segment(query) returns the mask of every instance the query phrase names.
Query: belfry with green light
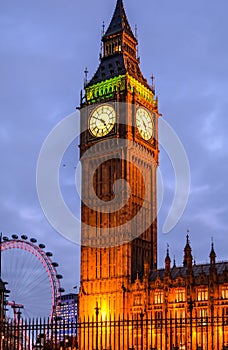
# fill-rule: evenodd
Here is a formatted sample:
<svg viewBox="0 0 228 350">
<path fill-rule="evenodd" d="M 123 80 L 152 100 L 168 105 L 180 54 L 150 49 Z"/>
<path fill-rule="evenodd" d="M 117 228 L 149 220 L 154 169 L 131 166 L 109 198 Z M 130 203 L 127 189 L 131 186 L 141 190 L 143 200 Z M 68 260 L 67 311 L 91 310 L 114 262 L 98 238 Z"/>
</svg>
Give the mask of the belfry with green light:
<svg viewBox="0 0 228 350">
<path fill-rule="evenodd" d="M 136 93 L 140 98 L 148 102 L 148 106 L 149 108 L 152 104 L 155 109 L 157 105 L 157 101 L 154 94 L 154 87 L 149 85 L 143 76 L 139 64 L 139 59 L 137 56 L 137 48 L 138 42 L 129 24 L 124 8 L 122 0 L 118 0 L 116 6 L 112 19 L 107 29 L 102 38 L 102 52 L 100 56 L 100 63 L 96 72 L 90 81 L 85 83 L 85 95 L 81 100 L 81 105 L 97 103 L 104 101 L 115 99 L 117 95 L 122 96 L 119 101 L 131 102 L 133 101 L 126 101 L 126 95 L 127 91 L 132 94 Z"/>
</svg>

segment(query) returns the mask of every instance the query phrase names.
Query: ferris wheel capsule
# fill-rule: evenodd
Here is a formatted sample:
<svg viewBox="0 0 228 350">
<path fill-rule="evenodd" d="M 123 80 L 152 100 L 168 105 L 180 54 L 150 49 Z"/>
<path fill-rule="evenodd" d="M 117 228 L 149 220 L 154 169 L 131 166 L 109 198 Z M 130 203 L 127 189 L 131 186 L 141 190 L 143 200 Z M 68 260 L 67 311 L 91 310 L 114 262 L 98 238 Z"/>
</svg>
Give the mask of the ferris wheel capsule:
<svg viewBox="0 0 228 350">
<path fill-rule="evenodd" d="M 39 243 L 39 247 L 42 249 L 45 249 L 45 245 L 41 243 L 40 245 Z"/>
<path fill-rule="evenodd" d="M 21 235 L 21 239 L 26 240 L 29 238 L 25 235 Z"/>
<path fill-rule="evenodd" d="M 54 255 L 50 252 L 46 252 L 46 254 L 48 257 L 52 257 Z"/>
<path fill-rule="evenodd" d="M 57 279 L 62 279 L 64 277 L 60 274 L 58 274 L 56 275 Z"/>
</svg>

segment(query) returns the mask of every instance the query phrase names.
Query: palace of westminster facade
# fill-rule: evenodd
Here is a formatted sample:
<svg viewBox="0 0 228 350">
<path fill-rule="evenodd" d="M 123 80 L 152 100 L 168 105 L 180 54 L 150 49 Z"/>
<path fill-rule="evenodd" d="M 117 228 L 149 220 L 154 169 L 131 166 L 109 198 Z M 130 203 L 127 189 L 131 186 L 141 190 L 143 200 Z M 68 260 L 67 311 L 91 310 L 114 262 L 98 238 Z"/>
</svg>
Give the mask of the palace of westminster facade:
<svg viewBox="0 0 228 350">
<path fill-rule="evenodd" d="M 137 39 L 130 26 L 126 15 L 122 0 L 118 0 L 110 23 L 102 38 L 102 49 L 99 66 L 91 80 L 85 82 L 85 94 L 81 93 L 81 131 L 80 150 L 82 169 L 82 237 L 81 260 L 81 284 L 79 298 L 79 316 L 81 321 L 97 318 L 107 320 L 117 317 L 135 319 L 140 316 L 155 321 L 157 325 L 167 319 L 177 323 L 187 318 L 194 321 L 191 331 L 191 347 L 201 349 L 205 348 L 224 349 L 228 341 L 228 328 L 226 318 L 228 319 L 228 262 L 217 262 L 213 244 L 209 256 L 211 261 L 207 264 L 197 265 L 193 260 L 190 243 L 188 235 L 184 250 L 183 265 L 179 267 L 171 263 L 168 249 L 163 268 L 157 269 L 157 192 L 156 173 L 158 165 L 158 120 L 160 116 L 158 109 L 158 103 L 153 86 L 149 85 L 141 72 L 137 55 Z M 114 201 L 113 186 L 116 180 L 126 179 L 131 189 L 130 196 L 125 183 L 120 183 L 118 192 L 124 205 L 115 211 L 115 203 L 105 210 L 108 203 Z M 168 348 L 166 335 L 164 331 L 161 337 L 151 333 L 148 348 Z M 177 331 L 176 340 L 171 342 L 185 349 L 189 340 L 181 339 Z M 89 349 L 89 335 L 85 335 L 80 349 Z M 93 207 L 94 199 L 93 190 L 100 201 L 97 210 Z M 129 239 L 131 231 L 140 230 L 139 235 L 133 233 L 133 238 Z M 139 220 L 133 220 L 142 212 Z M 123 234 L 122 229 L 130 221 Z M 144 223 L 151 219 L 150 226 Z M 92 186 L 88 186 L 92 177 Z M 147 185 L 143 184 L 146 177 Z M 132 349 L 137 347 L 132 343 Z M 140 173 L 141 168 L 145 176 Z"/>
</svg>

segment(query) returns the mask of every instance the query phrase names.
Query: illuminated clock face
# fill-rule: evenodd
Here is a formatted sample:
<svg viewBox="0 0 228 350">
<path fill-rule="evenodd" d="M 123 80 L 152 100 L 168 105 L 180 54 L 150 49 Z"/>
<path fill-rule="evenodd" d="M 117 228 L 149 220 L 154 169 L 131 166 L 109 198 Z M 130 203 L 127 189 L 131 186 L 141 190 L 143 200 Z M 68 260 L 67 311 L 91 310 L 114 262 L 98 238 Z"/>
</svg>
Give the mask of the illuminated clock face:
<svg viewBox="0 0 228 350">
<path fill-rule="evenodd" d="M 136 113 L 136 125 L 140 134 L 143 139 L 147 140 L 147 141 L 151 139 L 153 135 L 153 123 L 151 117 L 151 116 L 147 110 L 143 108 L 138 108 L 137 112 Z"/>
<path fill-rule="evenodd" d="M 113 107 L 109 105 L 103 105 L 98 107 L 91 113 L 91 114 L 89 122 L 89 129 L 92 135 L 96 137 L 102 137 L 108 134 L 113 128 L 116 122 L 116 115 L 115 111 Z"/>
</svg>

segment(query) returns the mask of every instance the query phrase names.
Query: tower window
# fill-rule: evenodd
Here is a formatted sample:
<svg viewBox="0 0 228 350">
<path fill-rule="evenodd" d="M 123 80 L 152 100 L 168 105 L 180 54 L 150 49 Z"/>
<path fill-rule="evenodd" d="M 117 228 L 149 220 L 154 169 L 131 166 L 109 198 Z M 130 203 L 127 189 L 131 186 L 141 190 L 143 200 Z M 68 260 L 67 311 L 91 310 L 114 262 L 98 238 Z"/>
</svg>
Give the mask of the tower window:
<svg viewBox="0 0 228 350">
<path fill-rule="evenodd" d="M 162 304 L 164 299 L 163 292 L 161 291 L 156 291 L 154 295 L 154 303 L 157 304 Z"/>
<path fill-rule="evenodd" d="M 98 278 L 98 254 L 96 251 L 96 278 Z"/>
<path fill-rule="evenodd" d="M 102 278 L 102 251 L 100 251 L 100 278 Z"/>
<path fill-rule="evenodd" d="M 139 294 L 137 295 L 135 295 L 134 298 L 134 306 L 138 306 L 142 304 L 141 297 L 141 295 Z"/>
<path fill-rule="evenodd" d="M 207 289 L 203 288 L 205 289 L 199 289 L 197 293 L 197 300 L 199 301 L 203 301 L 208 300 L 208 293 Z"/>
<path fill-rule="evenodd" d="M 208 317 L 208 310 L 205 308 L 201 309 L 199 309 L 200 324 L 201 323 L 203 325 L 207 325 Z"/>
<path fill-rule="evenodd" d="M 184 302 L 185 300 L 185 290 L 183 289 L 178 289 L 176 292 L 176 302 Z"/>
<path fill-rule="evenodd" d="M 222 289 L 222 294 L 221 295 L 222 299 L 228 299 L 228 288 L 227 287 Z"/>
</svg>

